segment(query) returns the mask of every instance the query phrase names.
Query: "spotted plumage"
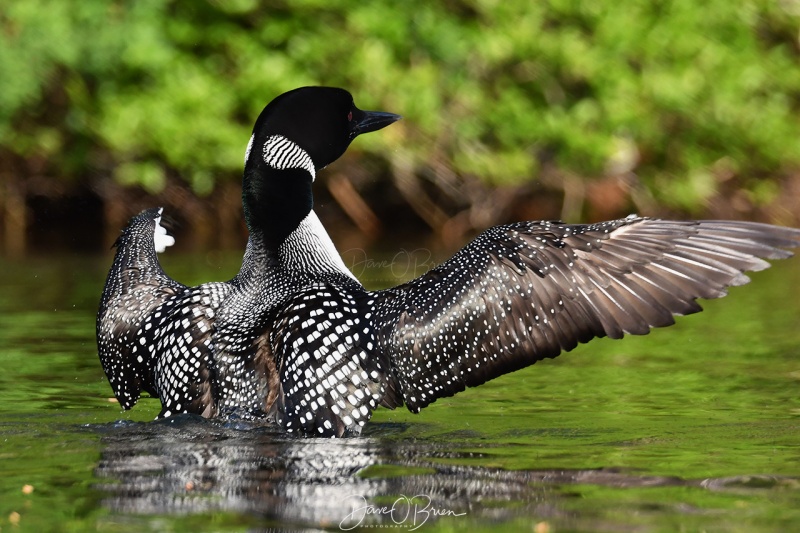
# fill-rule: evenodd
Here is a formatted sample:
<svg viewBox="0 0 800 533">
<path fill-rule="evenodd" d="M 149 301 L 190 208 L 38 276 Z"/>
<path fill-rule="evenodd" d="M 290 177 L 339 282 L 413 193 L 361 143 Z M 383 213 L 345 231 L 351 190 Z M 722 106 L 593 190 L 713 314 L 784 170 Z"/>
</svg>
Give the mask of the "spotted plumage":
<svg viewBox="0 0 800 533">
<path fill-rule="evenodd" d="M 359 303 L 364 292 L 356 283 L 316 281 L 308 284 L 289 298 L 283 305 L 269 334 L 278 368 L 282 369 L 282 387 L 276 406 L 279 421 L 290 431 L 299 430 L 306 434 L 342 434 L 348 431 L 358 431 L 385 397 L 390 363 L 376 351 L 377 342 L 372 324 L 366 319 Z"/>
<path fill-rule="evenodd" d="M 378 293 L 374 320 L 385 328 L 380 338 L 393 363 L 406 405 L 415 412 L 436 400 L 561 353 L 597 337 L 621 338 L 625 334 L 647 334 L 651 328 L 672 325 L 675 315 L 686 315 L 702 310 L 695 299 L 724 297 L 727 287 L 749 282 L 743 271 L 765 269 L 769 264 L 759 258 L 778 259 L 792 255 L 781 248 L 800 246 L 800 230 L 753 223 L 725 221 L 669 221 L 630 216 L 624 219 L 588 225 L 570 225 L 557 222 L 522 222 L 489 229 L 445 263 L 409 283 Z"/>
<path fill-rule="evenodd" d="M 159 397 L 163 403 L 159 418 L 187 411 L 210 416 L 237 409 L 247 413 L 260 413 L 261 401 L 255 400 L 262 391 L 255 389 L 259 380 L 252 378 L 255 373 L 244 358 L 218 361 L 212 342 L 212 331 L 216 315 L 223 300 L 250 280 L 246 269 L 230 282 L 205 284 L 188 288 L 164 275 L 155 252 L 174 242 L 159 223 L 162 209 L 149 209 L 133 218 L 116 243 L 117 253 L 104 290 L 97 322 L 97 335 L 100 358 L 115 395 L 123 408 L 129 409 L 136 403 L 143 391 Z M 217 383 L 220 379 L 225 383 L 232 381 L 243 386 L 227 388 L 223 396 Z"/>
<path fill-rule="evenodd" d="M 525 222 L 495 227 L 484 232 L 448 261 L 406 284 L 381 291 L 369 292 L 347 270 L 313 209 L 312 187 L 317 171 L 339 157 L 358 134 L 379 129 L 400 118 L 393 114 L 359 111 L 346 91 L 328 88 L 302 88 L 282 95 L 269 104 L 258 118 L 244 156 L 243 207 L 250 235 L 240 274 L 230 281 L 186 288 L 162 274 L 155 255 L 157 240 L 165 237 L 155 221 L 161 210 L 142 212 L 123 232 L 97 320 L 101 361 L 124 408 L 132 406 L 142 389 L 162 399 L 162 417 L 188 411 L 206 416 L 271 416 L 288 431 L 313 436 L 357 435 L 378 406 L 394 408 L 405 404 L 414 413 L 438 399 L 569 350 L 596 337 L 619 337 L 673 324 L 674 316 L 701 311 L 696 299 L 724 297 L 727 288 L 750 281 L 742 272 L 767 268 L 766 260 L 791 256 L 786 249 L 800 246 L 800 230 L 747 222 L 713 221 L 667 221 L 635 216 L 597 224 L 571 225 L 558 222 Z M 146 275 L 124 275 L 133 260 Z"/>
<path fill-rule="evenodd" d="M 102 296 L 97 321 L 98 350 L 101 362 L 117 399 L 126 410 L 138 401 L 142 390 L 155 395 L 154 379 L 151 365 L 137 353 L 140 340 L 138 336 L 139 329 L 155 308 L 175 294 L 183 287 L 165 275 L 159 266 L 156 253 L 174 243 L 160 224 L 162 212 L 160 207 L 143 212 L 131 220 L 114 245 L 117 249 L 115 260 L 109 273 Z"/>
<path fill-rule="evenodd" d="M 321 301 L 315 291 L 309 288 L 305 304 L 298 300 L 301 289 L 327 282 L 333 287 L 361 287 L 346 268 L 311 206 L 310 186 L 318 170 L 339 157 L 357 135 L 382 128 L 400 118 L 394 114 L 360 111 L 345 90 L 328 88 L 305 88 L 282 95 L 265 108 L 256 124 L 245 153 L 243 201 L 250 236 L 240 272 L 232 280 L 187 287 L 168 278 L 161 269 L 154 252 L 169 238 L 156 222 L 161 209 L 144 211 L 123 231 L 98 314 L 98 346 L 105 371 L 123 408 L 134 406 L 142 390 L 161 398 L 161 418 L 188 411 L 206 416 L 272 416 L 291 430 L 323 434 L 343 434 L 353 420 L 364 422 L 386 392 L 382 382 L 388 364 L 379 364 L 358 347 L 369 340 L 367 333 L 348 330 L 359 319 L 354 300 L 334 292 L 326 293 L 333 310 L 325 319 L 331 329 L 323 337 L 315 321 L 313 334 L 305 331 L 309 321 L 293 322 L 292 310 L 305 305 L 310 310 Z M 305 387 L 307 382 L 320 379 L 317 365 L 333 369 L 324 386 L 334 386 L 327 404 Z M 126 277 L 126 261 L 145 265 L 143 280 Z M 310 424 L 308 406 L 327 408 L 335 412 Z M 312 349 L 296 354 L 291 351 L 298 330 Z M 313 126 L 320 117 L 318 134 L 299 136 L 291 133 Z M 282 180 L 263 180 L 268 175 L 280 176 Z M 136 302 L 136 314 L 131 314 L 132 302 Z M 330 132 L 338 133 L 331 143 Z"/>
</svg>

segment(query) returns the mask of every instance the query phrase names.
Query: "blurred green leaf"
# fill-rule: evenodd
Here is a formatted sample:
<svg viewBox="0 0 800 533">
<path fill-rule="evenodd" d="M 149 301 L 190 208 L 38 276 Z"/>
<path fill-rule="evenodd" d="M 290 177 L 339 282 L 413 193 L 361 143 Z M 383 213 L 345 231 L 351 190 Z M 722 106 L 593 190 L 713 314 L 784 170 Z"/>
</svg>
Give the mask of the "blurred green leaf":
<svg viewBox="0 0 800 533">
<path fill-rule="evenodd" d="M 669 205 L 698 208 L 716 188 L 711 166 L 725 158 L 754 199 L 764 200 L 775 187 L 763 186 L 800 166 L 800 71 L 798 67 L 800 19 L 792 3 L 750 0 L 592 2 L 507 0 L 395 1 L 294 0 L 260 3 L 252 0 L 184 2 L 148 0 L 114 2 L 63 0 L 0 1 L 0 145 L 22 157 L 44 156 L 53 161 L 54 172 L 83 176 L 99 161 L 121 169 L 113 173 L 123 182 L 157 190 L 168 176 L 178 176 L 200 194 L 208 194 L 220 180 L 238 179 L 252 121 L 268 101 L 281 92 L 306 84 L 347 86 L 363 108 L 383 109 L 404 114 L 403 136 L 375 135 L 358 141 L 356 150 L 384 158 L 400 141 L 420 167 L 432 160 L 493 184 L 535 180 L 543 156 L 564 171 L 590 180 L 619 167 L 619 138 L 639 155 L 627 166 L 657 198 Z"/>
</svg>

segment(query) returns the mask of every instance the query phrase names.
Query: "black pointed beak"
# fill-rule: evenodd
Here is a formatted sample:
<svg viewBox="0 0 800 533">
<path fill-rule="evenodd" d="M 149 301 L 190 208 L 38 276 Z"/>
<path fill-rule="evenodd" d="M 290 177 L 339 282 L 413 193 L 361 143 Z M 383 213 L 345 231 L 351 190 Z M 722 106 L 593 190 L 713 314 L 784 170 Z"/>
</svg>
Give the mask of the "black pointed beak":
<svg viewBox="0 0 800 533">
<path fill-rule="evenodd" d="M 373 111 L 362 111 L 363 116 L 357 119 L 357 121 L 352 130 L 352 135 L 353 139 L 357 135 L 378 130 L 383 128 L 401 119 L 401 116 L 393 113 Z"/>
</svg>

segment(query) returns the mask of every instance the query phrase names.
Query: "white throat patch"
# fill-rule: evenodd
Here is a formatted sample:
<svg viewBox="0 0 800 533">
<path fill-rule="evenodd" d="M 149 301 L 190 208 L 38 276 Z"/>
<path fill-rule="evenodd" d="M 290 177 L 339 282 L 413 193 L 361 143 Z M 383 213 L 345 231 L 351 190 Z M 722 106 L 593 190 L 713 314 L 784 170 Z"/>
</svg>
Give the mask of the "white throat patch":
<svg viewBox="0 0 800 533">
<path fill-rule="evenodd" d="M 263 147 L 263 159 L 268 166 L 280 170 L 295 168 L 304 169 L 312 176 L 312 182 L 315 178 L 315 167 L 310 155 L 296 144 L 288 139 L 280 135 L 275 135 L 268 138 Z"/>
</svg>

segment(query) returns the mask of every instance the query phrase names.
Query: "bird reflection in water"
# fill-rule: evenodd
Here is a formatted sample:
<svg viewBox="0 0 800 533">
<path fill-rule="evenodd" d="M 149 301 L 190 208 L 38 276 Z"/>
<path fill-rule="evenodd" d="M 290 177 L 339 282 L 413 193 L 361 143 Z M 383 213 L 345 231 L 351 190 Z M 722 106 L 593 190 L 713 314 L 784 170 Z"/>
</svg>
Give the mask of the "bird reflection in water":
<svg viewBox="0 0 800 533">
<path fill-rule="evenodd" d="M 188 514 L 221 511 L 254 513 L 269 519 L 300 525 L 343 527 L 403 520 L 434 521 L 438 519 L 501 518 L 533 513 L 543 499 L 544 487 L 532 485 L 527 474 L 479 468 L 450 466 L 439 461 L 475 458 L 473 453 L 452 451 L 451 445 L 402 441 L 395 436 L 405 429 L 394 424 L 377 424 L 372 433 L 380 436 L 349 439 L 313 439 L 292 437 L 272 426 L 248 422 L 223 423 L 193 415 L 181 415 L 171 419 L 148 424 L 123 423 L 102 427 L 104 448 L 96 474 L 102 480 L 96 487 L 106 494 L 104 504 L 113 511 L 137 514 Z M 516 502 L 506 510 L 501 502 Z M 384 508 L 396 505 L 394 515 Z"/>
<path fill-rule="evenodd" d="M 143 515 L 180 515 L 219 512 L 240 512 L 299 527 L 327 527 L 346 530 L 368 525 L 401 524 L 408 530 L 437 520 L 506 521 L 522 518 L 581 520 L 565 503 L 574 493 L 570 486 L 591 484 L 618 488 L 688 486 L 718 491 L 737 490 L 749 481 L 736 478 L 689 480 L 673 477 L 651 476 L 610 469 L 586 470 L 506 470 L 466 465 L 487 458 L 473 452 L 454 451 L 459 446 L 442 440 L 434 443 L 402 438 L 407 428 L 396 424 L 375 424 L 370 436 L 348 439 L 313 439 L 292 437 L 275 427 L 250 421 L 214 421 L 194 415 L 184 415 L 148 424 L 124 422 L 99 427 L 104 447 L 96 473 L 100 481 L 96 488 L 106 494 L 104 505 L 115 512 Z"/>
</svg>

